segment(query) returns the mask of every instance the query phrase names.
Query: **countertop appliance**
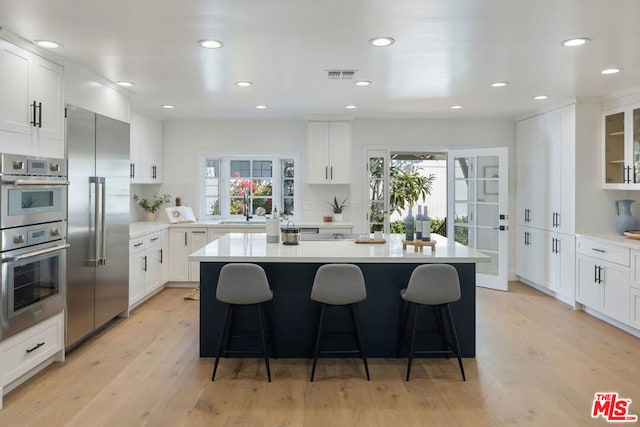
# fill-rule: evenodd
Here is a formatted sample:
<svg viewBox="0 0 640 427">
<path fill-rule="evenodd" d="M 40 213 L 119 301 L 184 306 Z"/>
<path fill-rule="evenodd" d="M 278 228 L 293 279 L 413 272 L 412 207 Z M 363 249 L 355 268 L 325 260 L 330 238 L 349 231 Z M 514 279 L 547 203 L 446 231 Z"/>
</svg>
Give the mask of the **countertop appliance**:
<svg viewBox="0 0 640 427">
<path fill-rule="evenodd" d="M 69 178 L 68 209 L 68 241 L 71 246 L 68 253 L 66 347 L 71 347 L 117 316 L 128 310 L 128 252 L 130 195 L 129 184 L 129 124 L 94 113 L 68 104 L 67 109 L 66 128 Z"/>
<path fill-rule="evenodd" d="M 10 154 L 0 154 L 0 255 L 2 274 L 0 290 L 0 341 L 64 310 L 65 294 L 66 251 L 69 246 L 66 241 L 66 205 L 67 187 L 66 164 L 65 159 L 39 158 Z"/>
</svg>

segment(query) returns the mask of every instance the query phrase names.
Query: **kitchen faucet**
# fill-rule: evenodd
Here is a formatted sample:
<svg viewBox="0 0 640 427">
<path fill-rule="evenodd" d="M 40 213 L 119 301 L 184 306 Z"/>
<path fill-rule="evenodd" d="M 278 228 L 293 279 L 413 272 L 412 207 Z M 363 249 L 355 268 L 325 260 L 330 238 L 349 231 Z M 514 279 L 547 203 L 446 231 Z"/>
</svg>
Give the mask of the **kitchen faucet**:
<svg viewBox="0 0 640 427">
<path fill-rule="evenodd" d="M 244 215 L 246 219 L 247 222 L 254 216 L 250 215 L 249 208 L 249 204 L 246 198 L 245 198 L 243 202 L 244 204 Z"/>
</svg>

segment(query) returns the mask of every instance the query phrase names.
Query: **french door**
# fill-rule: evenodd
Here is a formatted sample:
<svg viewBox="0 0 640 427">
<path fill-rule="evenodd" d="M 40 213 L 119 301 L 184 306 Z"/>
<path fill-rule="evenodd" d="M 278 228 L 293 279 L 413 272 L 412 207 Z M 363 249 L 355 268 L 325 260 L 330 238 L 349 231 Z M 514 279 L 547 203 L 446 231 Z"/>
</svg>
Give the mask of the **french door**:
<svg viewBox="0 0 640 427">
<path fill-rule="evenodd" d="M 508 289 L 508 148 L 496 148 L 450 151 L 448 158 L 448 209 L 447 234 L 449 239 L 484 253 L 491 258 L 491 263 L 477 263 L 476 285 L 504 291 Z"/>
</svg>

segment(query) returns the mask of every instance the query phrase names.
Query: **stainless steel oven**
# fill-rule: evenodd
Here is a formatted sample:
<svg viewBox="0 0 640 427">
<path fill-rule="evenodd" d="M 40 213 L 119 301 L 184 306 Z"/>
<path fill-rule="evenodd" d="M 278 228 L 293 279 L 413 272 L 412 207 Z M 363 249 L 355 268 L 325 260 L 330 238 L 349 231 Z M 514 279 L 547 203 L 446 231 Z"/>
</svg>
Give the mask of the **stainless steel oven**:
<svg viewBox="0 0 640 427">
<path fill-rule="evenodd" d="M 4 229 L 12 227 L 65 220 L 67 216 L 67 189 L 68 185 L 66 161 L 62 159 L 46 158 L 38 158 L 9 154 L 0 154 L 0 206 L 2 211 L 0 215 L 0 228 Z"/>
<path fill-rule="evenodd" d="M 63 310 L 65 305 L 66 273 L 66 250 L 69 246 L 66 242 L 66 221 L 19 227 L 2 230 L 2 247 L 1 258 L 2 280 L 0 291 L 0 340 L 27 328 Z"/>
</svg>

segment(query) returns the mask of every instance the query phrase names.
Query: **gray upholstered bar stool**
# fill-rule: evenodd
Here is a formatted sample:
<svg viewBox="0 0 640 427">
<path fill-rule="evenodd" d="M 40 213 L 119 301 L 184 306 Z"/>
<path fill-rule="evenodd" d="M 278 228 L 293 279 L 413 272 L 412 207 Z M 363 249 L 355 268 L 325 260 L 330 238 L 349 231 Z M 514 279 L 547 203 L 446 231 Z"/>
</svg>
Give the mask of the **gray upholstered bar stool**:
<svg viewBox="0 0 640 427">
<path fill-rule="evenodd" d="M 315 344 L 311 377 L 310 381 L 313 382 L 319 354 L 359 353 L 363 361 L 367 379 L 370 380 L 367 361 L 362 342 L 355 304 L 366 299 L 366 290 L 364 278 L 362 272 L 358 266 L 350 264 L 327 264 L 320 267 L 316 273 L 311 292 L 311 299 L 321 303 L 321 308 Z M 339 308 L 339 306 L 350 309 L 358 350 L 348 350 L 320 351 L 320 342 L 323 335 L 323 329 L 325 318 L 325 312 L 327 308 Z"/>
<path fill-rule="evenodd" d="M 270 369 L 267 350 L 266 337 L 268 330 L 264 307 L 264 303 L 272 300 L 273 295 L 263 268 L 258 265 L 249 263 L 231 263 L 223 266 L 219 275 L 216 293 L 216 298 L 220 301 L 228 304 L 224 325 L 220 338 L 211 381 L 214 381 L 219 361 L 221 355 L 227 355 L 231 353 L 240 353 L 244 354 L 253 353 L 263 354 L 269 382 L 271 381 Z M 255 306 L 258 317 L 262 351 L 230 350 L 230 343 L 232 336 L 232 326 L 235 310 L 241 306 Z M 273 342 L 270 341 L 273 352 Z"/>
<path fill-rule="evenodd" d="M 456 354 L 463 380 L 466 381 L 459 344 L 455 327 L 449 304 L 460 299 L 461 295 L 458 273 L 453 266 L 445 264 L 429 264 L 416 267 L 411 275 L 406 289 L 401 290 L 401 297 L 404 301 L 403 313 L 400 328 L 398 347 L 398 356 L 405 340 L 410 312 L 413 308 L 413 319 L 410 327 L 411 335 L 410 339 L 406 380 L 409 381 L 413 355 L 426 353 L 439 354 Z M 418 315 L 420 309 L 428 306 L 434 306 L 438 315 L 438 328 L 443 344 L 443 349 L 416 351 L 415 346 Z M 449 339 L 444 326 L 444 318 L 446 316 L 452 343 Z"/>
</svg>

